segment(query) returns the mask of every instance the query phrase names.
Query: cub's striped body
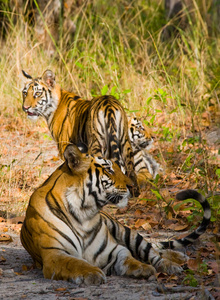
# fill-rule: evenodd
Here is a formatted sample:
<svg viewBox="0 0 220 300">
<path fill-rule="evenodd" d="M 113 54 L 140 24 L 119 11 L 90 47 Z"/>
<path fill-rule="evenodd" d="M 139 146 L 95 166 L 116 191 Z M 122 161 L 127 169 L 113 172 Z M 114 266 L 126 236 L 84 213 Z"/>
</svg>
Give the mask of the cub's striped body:
<svg viewBox="0 0 220 300">
<path fill-rule="evenodd" d="M 134 170 L 134 164 L 132 150 L 128 134 L 128 127 L 127 118 L 124 110 L 119 101 L 112 96 L 101 96 L 91 100 L 84 100 L 74 94 L 61 89 L 59 85 L 55 83 L 55 74 L 51 71 L 47 69 L 42 76 L 34 79 L 29 75 L 23 71 L 24 76 L 28 79 L 23 91 L 23 109 L 28 115 L 29 119 L 36 119 L 42 115 L 46 120 L 50 131 L 55 141 L 57 142 L 60 155 L 63 159 L 64 150 L 70 142 L 78 146 L 84 145 L 88 148 L 88 152 L 92 154 L 104 156 L 108 159 L 113 159 L 121 168 L 125 169 L 125 173 L 136 183 L 136 176 Z"/>
<path fill-rule="evenodd" d="M 143 125 L 142 121 L 134 117 L 128 117 L 128 131 L 131 144 L 133 152 L 134 162 L 134 166 L 137 177 L 139 187 L 144 188 L 146 185 L 147 180 L 151 178 L 155 178 L 156 176 L 162 169 L 152 156 L 148 152 L 152 145 L 154 140 L 153 139 L 151 131 Z"/>
<path fill-rule="evenodd" d="M 122 225 L 100 209 L 109 202 L 119 205 L 126 205 L 129 194 L 128 187 L 132 184 L 131 179 L 124 175 L 116 163 L 103 158 L 81 153 L 75 145 L 68 145 L 64 153 L 65 162 L 32 195 L 28 206 L 25 219 L 21 231 L 21 240 L 23 245 L 30 254 L 37 265 L 43 267 L 44 277 L 60 280 L 72 280 L 77 283 L 98 284 L 106 281 L 105 275 L 112 274 L 147 278 L 159 271 L 170 273 L 177 273 L 182 270 L 178 263 L 182 262 L 186 259 L 183 254 L 172 250 L 159 250 L 165 248 L 177 249 L 191 243 L 205 231 L 210 219 L 210 209 L 205 198 L 195 191 L 189 190 L 179 194 L 178 199 L 193 198 L 199 201 L 204 209 L 204 216 L 202 224 L 199 229 L 185 238 L 177 241 L 163 242 L 153 245 L 136 232 Z"/>
</svg>

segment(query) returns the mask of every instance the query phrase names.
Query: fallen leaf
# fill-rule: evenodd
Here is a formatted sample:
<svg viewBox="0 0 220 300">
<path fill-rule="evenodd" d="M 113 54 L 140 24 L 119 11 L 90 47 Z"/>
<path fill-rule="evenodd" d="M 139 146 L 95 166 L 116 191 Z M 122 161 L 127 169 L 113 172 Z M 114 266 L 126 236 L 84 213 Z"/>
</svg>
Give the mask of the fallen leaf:
<svg viewBox="0 0 220 300">
<path fill-rule="evenodd" d="M 28 266 L 24 265 L 22 265 L 22 271 L 26 271 L 24 272 L 28 271 Z"/>
<path fill-rule="evenodd" d="M 219 274 L 220 268 L 219 263 L 216 261 L 209 261 L 208 264 L 211 269 L 217 274 Z"/>
<path fill-rule="evenodd" d="M 59 159 L 59 157 L 55 156 L 51 159 L 54 161 L 58 161 Z"/>
<path fill-rule="evenodd" d="M 56 289 L 54 290 L 56 291 L 66 291 L 67 288 L 58 288 Z"/>
<path fill-rule="evenodd" d="M 12 242 L 13 241 L 10 235 L 6 234 L 1 234 L 0 237 L 0 242 Z"/>
<path fill-rule="evenodd" d="M 189 260 L 188 258 L 187 264 L 189 269 L 197 271 L 195 270 L 198 270 L 199 265 L 203 262 L 202 261 L 201 259 L 194 259 L 190 258 Z"/>
<path fill-rule="evenodd" d="M 171 224 L 171 225 L 167 227 L 170 229 L 176 231 L 181 231 L 187 228 L 189 226 L 186 224 L 182 225 L 180 224 Z"/>
<path fill-rule="evenodd" d="M 137 218 L 141 218 L 144 214 L 144 213 L 141 209 L 137 209 L 134 213 L 134 216 Z"/>
<path fill-rule="evenodd" d="M 142 225 L 141 227 L 145 230 L 151 230 L 152 229 L 151 225 L 147 222 L 143 224 Z"/>
<path fill-rule="evenodd" d="M 138 228 L 142 226 L 146 221 L 143 219 L 139 219 L 135 222 L 135 226 L 134 224 L 135 228 Z"/>
<path fill-rule="evenodd" d="M 0 256 L 0 263 L 6 262 L 6 259 L 2 256 Z"/>
</svg>

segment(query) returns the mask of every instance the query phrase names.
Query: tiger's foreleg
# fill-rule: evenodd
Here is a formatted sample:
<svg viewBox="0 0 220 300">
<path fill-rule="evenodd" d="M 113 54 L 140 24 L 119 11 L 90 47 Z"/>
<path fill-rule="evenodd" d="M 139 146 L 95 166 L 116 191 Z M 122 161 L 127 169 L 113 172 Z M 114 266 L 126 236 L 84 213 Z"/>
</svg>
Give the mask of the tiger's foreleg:
<svg viewBox="0 0 220 300">
<path fill-rule="evenodd" d="M 186 262 L 187 256 L 180 252 L 175 251 L 167 249 L 167 250 L 156 249 L 152 244 L 148 242 L 139 234 L 135 231 L 121 224 L 106 213 L 102 211 L 101 214 L 107 226 L 109 231 L 115 239 L 119 244 L 124 246 L 131 252 L 132 256 L 139 260 L 139 261 L 151 264 L 158 272 L 165 272 L 169 274 L 176 274 L 181 273 L 182 269 L 180 265 Z"/>
<path fill-rule="evenodd" d="M 125 247 L 121 247 L 121 249 L 118 253 L 116 262 L 114 268 L 117 275 L 123 275 L 131 277 L 140 278 L 149 278 L 151 275 L 155 275 L 156 271 L 154 267 L 148 264 L 143 263 L 135 259 Z"/>
<path fill-rule="evenodd" d="M 47 252 L 42 255 L 43 261 L 43 273 L 45 278 L 57 280 L 63 280 L 72 281 L 78 284 L 83 283 L 87 285 L 91 285 L 93 284 L 98 285 L 104 283 L 106 279 L 105 275 L 100 268 L 93 266 L 84 260 L 82 259 L 76 258 L 61 251 L 57 250 L 47 250 Z"/>
</svg>

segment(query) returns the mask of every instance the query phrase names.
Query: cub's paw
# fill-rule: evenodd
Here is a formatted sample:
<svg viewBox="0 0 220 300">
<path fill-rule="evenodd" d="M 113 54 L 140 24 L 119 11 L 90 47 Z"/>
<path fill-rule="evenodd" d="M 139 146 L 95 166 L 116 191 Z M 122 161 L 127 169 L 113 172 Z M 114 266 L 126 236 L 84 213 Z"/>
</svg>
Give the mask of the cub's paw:
<svg viewBox="0 0 220 300">
<path fill-rule="evenodd" d="M 127 258 L 124 263 L 124 267 L 126 268 L 126 272 L 122 275 L 126 275 L 131 277 L 140 278 L 148 278 L 151 276 L 156 274 L 156 271 L 154 267 L 150 265 L 142 263 L 131 257 L 132 258 Z"/>
<path fill-rule="evenodd" d="M 187 255 L 181 252 L 176 251 L 169 249 L 165 250 L 160 250 L 160 252 L 159 252 L 161 257 L 170 260 L 170 261 L 178 264 L 182 264 L 186 263 L 189 258 Z"/>
<path fill-rule="evenodd" d="M 183 270 L 181 266 L 183 264 L 187 261 L 188 257 L 184 254 L 180 252 L 168 249 L 164 250 L 157 251 L 156 255 L 151 262 L 157 271 L 158 272 L 163 272 L 169 274 L 169 275 L 174 274 L 178 274 L 182 272 Z"/>
<path fill-rule="evenodd" d="M 175 274 L 180 274 L 183 270 L 181 266 L 180 265 L 165 258 L 163 258 L 158 261 L 155 267 L 158 273 L 159 272 L 166 273 L 170 275 Z"/>
</svg>

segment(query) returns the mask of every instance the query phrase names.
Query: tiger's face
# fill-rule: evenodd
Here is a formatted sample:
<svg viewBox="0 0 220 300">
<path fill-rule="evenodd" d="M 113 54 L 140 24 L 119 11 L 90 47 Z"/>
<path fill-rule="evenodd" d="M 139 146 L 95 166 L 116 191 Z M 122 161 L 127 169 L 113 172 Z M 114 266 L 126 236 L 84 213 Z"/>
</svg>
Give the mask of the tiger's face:
<svg viewBox="0 0 220 300">
<path fill-rule="evenodd" d="M 34 120 L 38 119 L 39 116 L 44 116 L 47 120 L 51 114 L 55 111 L 57 106 L 58 98 L 56 94 L 55 83 L 55 77 L 52 71 L 46 70 L 42 76 L 34 79 L 28 74 L 22 70 L 23 74 L 27 80 L 24 87 L 22 91 L 23 100 L 23 104 L 22 108 L 27 114 L 29 119 Z"/>
<path fill-rule="evenodd" d="M 130 195 L 129 187 L 130 189 L 133 185 L 131 179 L 124 175 L 118 165 L 110 160 L 99 157 L 95 157 L 91 155 L 87 154 L 83 154 L 79 151 L 77 147 L 73 145 L 68 145 L 64 153 L 64 156 L 69 168 L 73 175 L 78 177 L 82 176 L 83 180 L 83 194 L 82 198 L 85 199 L 81 201 L 84 203 L 90 204 L 94 202 L 97 206 L 99 208 L 109 203 L 113 203 L 120 207 L 127 205 L 128 198 Z M 70 186 L 68 199 L 69 198 L 70 200 L 72 196 L 70 196 L 72 189 Z M 75 185 L 74 188 L 75 191 Z"/>
<path fill-rule="evenodd" d="M 151 147 L 153 143 L 153 139 L 151 131 L 148 128 L 144 127 L 143 123 L 135 117 L 128 117 L 128 130 L 129 136 L 132 146 L 134 149 L 138 148 L 149 150 Z"/>
</svg>

